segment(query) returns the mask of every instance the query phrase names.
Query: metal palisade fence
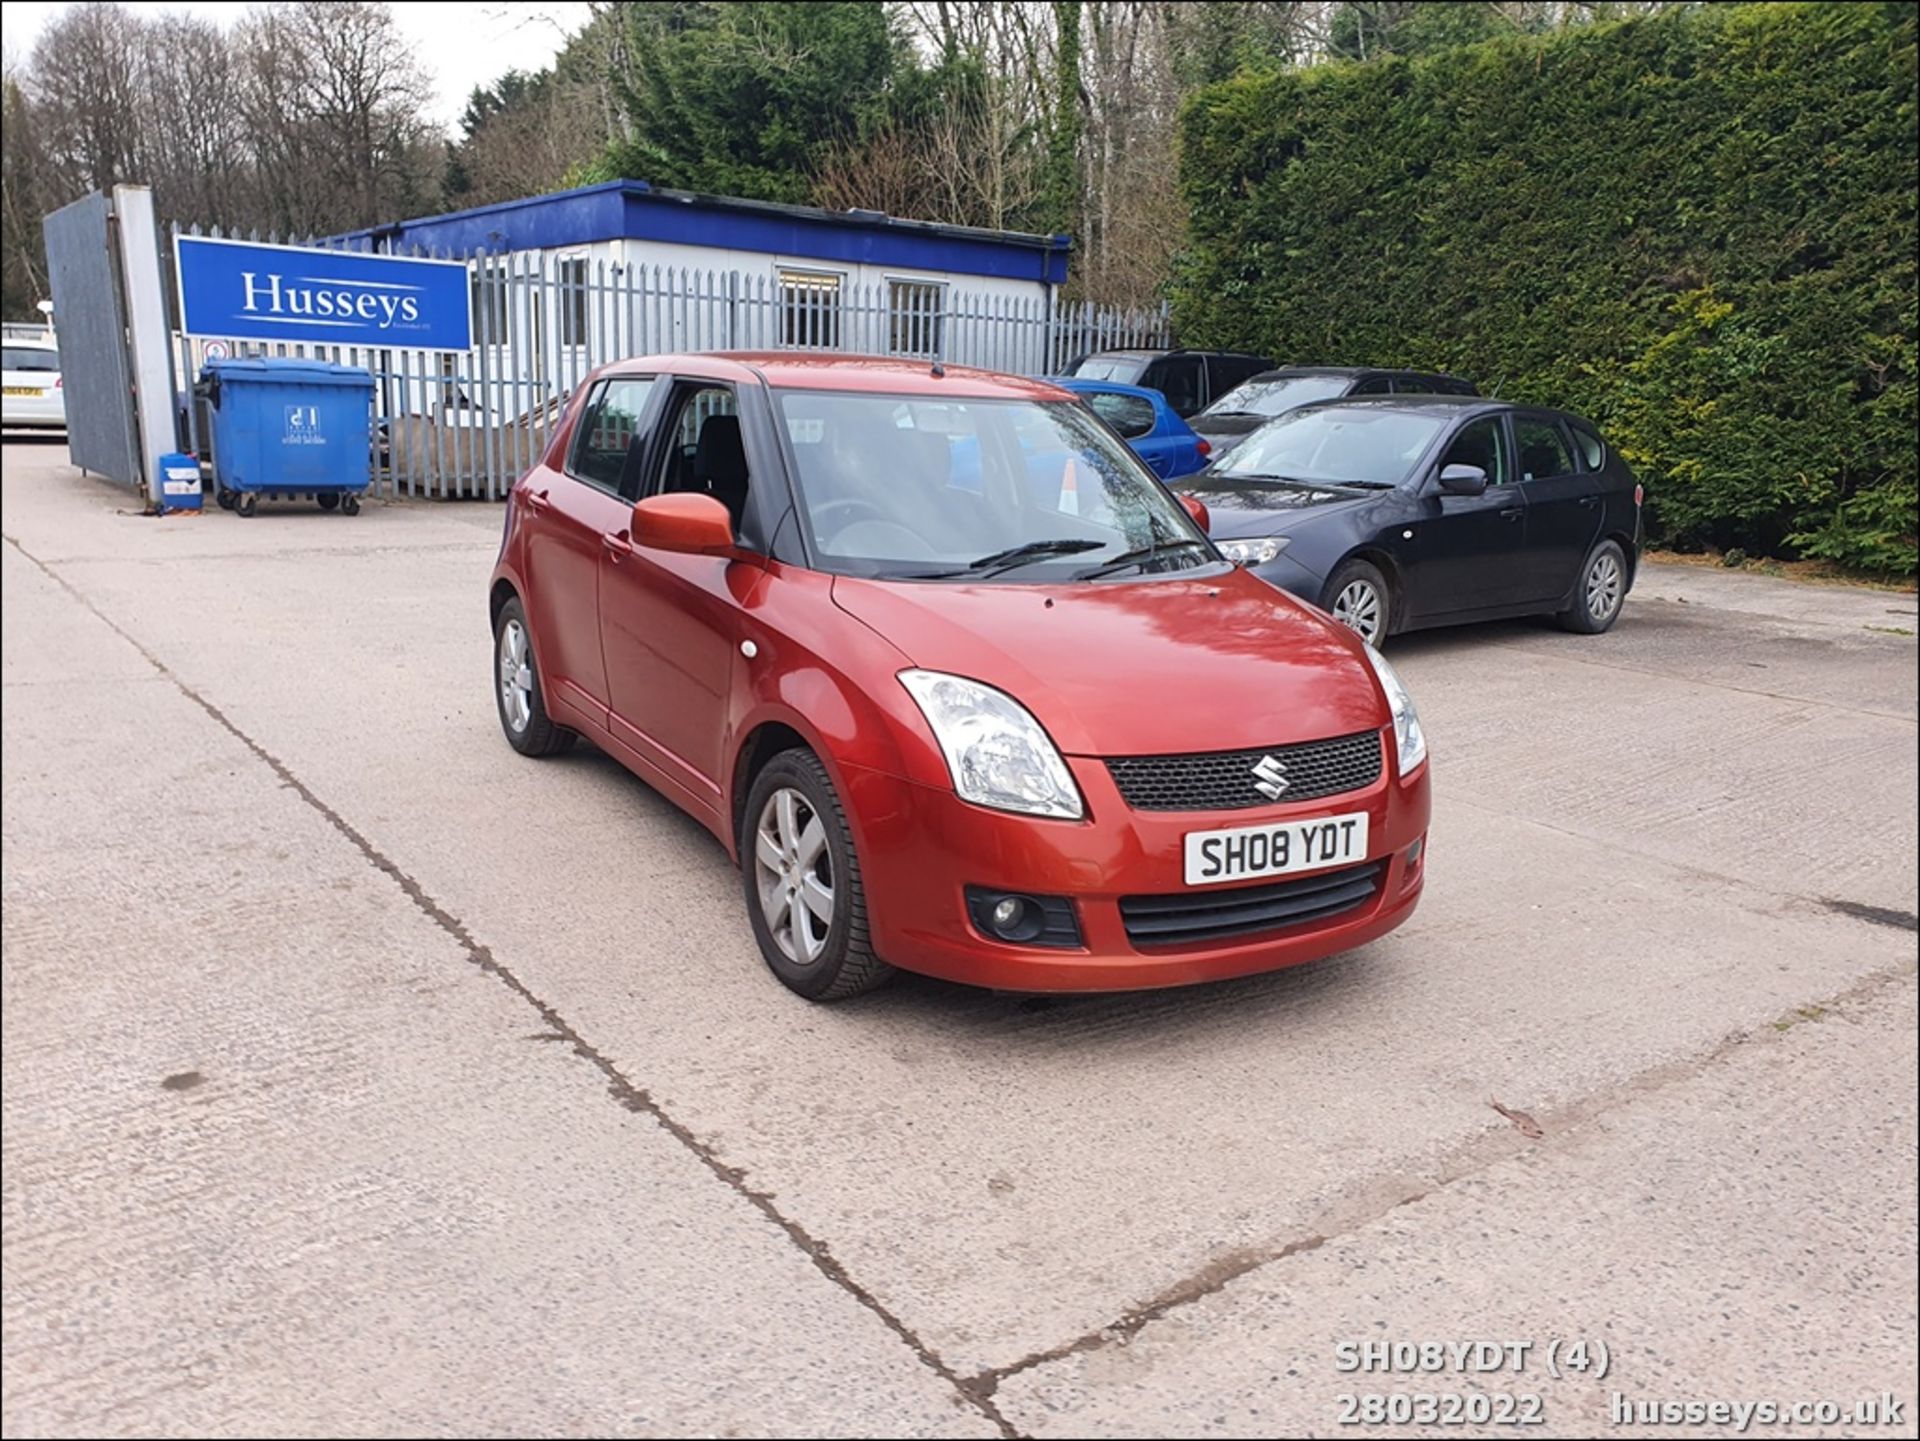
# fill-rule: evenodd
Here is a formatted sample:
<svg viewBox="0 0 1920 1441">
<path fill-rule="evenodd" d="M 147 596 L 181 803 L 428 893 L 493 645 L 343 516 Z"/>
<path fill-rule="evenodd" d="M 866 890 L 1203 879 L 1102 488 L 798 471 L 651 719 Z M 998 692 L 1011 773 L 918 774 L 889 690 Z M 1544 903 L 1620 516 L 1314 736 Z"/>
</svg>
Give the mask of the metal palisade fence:
<svg viewBox="0 0 1920 1441">
<path fill-rule="evenodd" d="M 798 350 L 890 355 L 1032 375 L 1057 374 L 1086 352 L 1125 346 L 1163 347 L 1170 342 L 1167 310 L 1129 310 L 1059 302 L 1055 297 L 971 291 L 956 282 L 915 280 L 856 286 L 835 275 L 631 264 L 536 252 L 452 256 L 417 250 L 408 253 L 467 261 L 474 347 L 464 355 L 176 335 L 178 371 L 186 390 L 209 354 L 299 357 L 367 367 L 375 376 L 375 490 L 401 496 L 501 498 L 541 454 L 574 389 L 593 369 L 614 360 L 651 354 L 715 350 Z M 190 444 L 204 456 L 208 426 L 202 401 L 188 405 Z M 175 235 L 203 233 L 175 226 Z"/>
</svg>

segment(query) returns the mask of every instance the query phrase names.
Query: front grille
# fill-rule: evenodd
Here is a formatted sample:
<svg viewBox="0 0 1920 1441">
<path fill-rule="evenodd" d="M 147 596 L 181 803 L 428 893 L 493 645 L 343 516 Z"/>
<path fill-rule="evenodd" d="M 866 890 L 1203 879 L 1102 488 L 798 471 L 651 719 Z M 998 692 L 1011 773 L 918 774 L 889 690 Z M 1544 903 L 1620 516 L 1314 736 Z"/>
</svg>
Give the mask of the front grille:
<svg viewBox="0 0 1920 1441">
<path fill-rule="evenodd" d="M 1106 763 L 1126 804 L 1137 810 L 1198 811 L 1235 810 L 1317 799 L 1364 788 L 1378 779 L 1382 770 L 1382 750 L 1379 732 L 1370 732 L 1279 747 L 1185 755 L 1109 758 Z M 1256 770 L 1269 756 L 1283 769 L 1286 786 L 1276 798 L 1256 788 Z"/>
<path fill-rule="evenodd" d="M 1167 895 L 1123 897 L 1118 904 L 1129 939 L 1138 947 L 1162 947 L 1217 940 L 1329 919 L 1363 904 L 1373 896 L 1386 863 L 1378 861 L 1340 870 L 1256 886 L 1192 891 Z"/>
</svg>

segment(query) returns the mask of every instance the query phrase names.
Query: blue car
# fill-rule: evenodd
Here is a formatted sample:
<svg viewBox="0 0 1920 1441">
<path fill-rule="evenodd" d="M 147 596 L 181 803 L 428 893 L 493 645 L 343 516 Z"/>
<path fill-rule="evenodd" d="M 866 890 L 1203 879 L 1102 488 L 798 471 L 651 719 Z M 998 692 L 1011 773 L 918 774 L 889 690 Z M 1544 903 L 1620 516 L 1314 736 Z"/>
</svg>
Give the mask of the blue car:
<svg viewBox="0 0 1920 1441">
<path fill-rule="evenodd" d="M 1167 481 L 1205 468 L 1212 448 L 1176 414 L 1160 391 L 1116 382 L 1064 376 L 1049 381 L 1077 394 L 1128 443 L 1156 474 Z"/>
</svg>

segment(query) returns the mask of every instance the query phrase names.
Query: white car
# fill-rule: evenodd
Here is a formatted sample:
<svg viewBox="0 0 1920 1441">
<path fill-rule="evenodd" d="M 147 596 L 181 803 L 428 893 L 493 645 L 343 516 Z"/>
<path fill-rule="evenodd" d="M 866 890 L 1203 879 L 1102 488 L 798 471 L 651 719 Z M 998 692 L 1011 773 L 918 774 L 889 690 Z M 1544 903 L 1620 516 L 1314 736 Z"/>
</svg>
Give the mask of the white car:
<svg viewBox="0 0 1920 1441">
<path fill-rule="evenodd" d="M 0 385 L 4 392 L 0 397 L 0 425 L 7 427 L 29 427 L 65 430 L 66 421 L 59 355 L 56 347 L 47 343 L 8 340 L 4 344 L 4 378 Z"/>
</svg>

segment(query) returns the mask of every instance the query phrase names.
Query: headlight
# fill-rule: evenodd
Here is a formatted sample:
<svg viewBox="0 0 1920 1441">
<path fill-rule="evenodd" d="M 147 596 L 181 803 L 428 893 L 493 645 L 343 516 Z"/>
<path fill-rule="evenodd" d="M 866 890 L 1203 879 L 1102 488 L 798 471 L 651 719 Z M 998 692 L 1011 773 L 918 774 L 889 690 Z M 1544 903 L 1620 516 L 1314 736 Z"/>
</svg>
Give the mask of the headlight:
<svg viewBox="0 0 1920 1441">
<path fill-rule="evenodd" d="M 1217 547 L 1226 559 L 1237 564 L 1252 566 L 1263 564 L 1272 560 L 1285 549 L 1289 542 L 1288 537 L 1267 537 L 1259 538 L 1216 540 Z"/>
<path fill-rule="evenodd" d="M 1404 777 L 1424 762 L 1427 756 L 1426 739 L 1412 698 L 1390 664 L 1370 645 L 1365 645 L 1365 651 L 1382 685 L 1391 708 L 1396 742 L 1399 774 Z"/>
<path fill-rule="evenodd" d="M 976 681 L 933 671 L 906 670 L 898 677 L 917 703 L 941 747 L 957 794 L 963 799 L 991 808 L 1079 820 L 1085 812 L 1078 789 L 1060 753 L 1034 717 L 1008 694 Z"/>
</svg>

